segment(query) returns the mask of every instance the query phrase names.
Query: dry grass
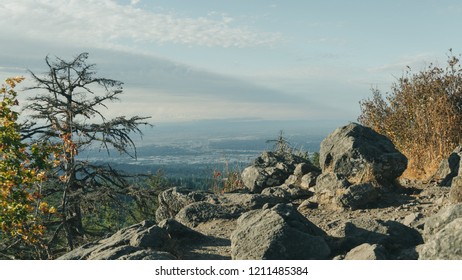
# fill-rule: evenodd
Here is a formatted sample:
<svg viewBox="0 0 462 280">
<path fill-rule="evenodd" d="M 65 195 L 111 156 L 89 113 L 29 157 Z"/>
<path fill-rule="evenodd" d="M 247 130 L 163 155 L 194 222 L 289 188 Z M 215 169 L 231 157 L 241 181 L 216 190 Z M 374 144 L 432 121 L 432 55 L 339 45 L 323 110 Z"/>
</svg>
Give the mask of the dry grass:
<svg viewBox="0 0 462 280">
<path fill-rule="evenodd" d="M 462 68 L 458 58 L 450 54 L 448 58 L 448 65 L 444 68 L 438 67 L 431 64 L 423 71 L 413 74 L 410 68 L 392 87 L 392 92 L 384 95 L 374 88 L 372 98 L 360 102 L 362 112 L 358 120 L 363 124 L 390 138 L 398 149 L 409 159 L 408 168 L 402 177 L 418 179 L 427 179 L 434 174 L 441 160 L 449 155 L 452 150 L 461 142 L 462 134 L 462 81 Z"/>
</svg>

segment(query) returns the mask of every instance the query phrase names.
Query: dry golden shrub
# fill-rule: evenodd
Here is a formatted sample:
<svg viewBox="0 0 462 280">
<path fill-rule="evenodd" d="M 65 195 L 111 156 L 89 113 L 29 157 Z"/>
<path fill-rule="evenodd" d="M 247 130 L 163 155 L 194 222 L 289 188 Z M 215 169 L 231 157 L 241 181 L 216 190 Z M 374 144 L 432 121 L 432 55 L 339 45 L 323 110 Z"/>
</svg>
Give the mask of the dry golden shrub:
<svg viewBox="0 0 462 280">
<path fill-rule="evenodd" d="M 398 149 L 408 158 L 408 169 L 404 172 L 403 177 L 421 179 L 427 179 L 434 174 L 441 160 L 449 155 L 452 150 L 461 142 L 462 134 L 462 69 L 459 58 L 453 55 L 451 49 L 446 67 L 442 68 L 431 64 L 423 70 L 414 74 L 409 66 L 404 75 L 393 84 L 390 92 L 383 94 L 377 89 L 372 90 L 373 98 L 360 101 L 361 114 L 358 120 L 361 124 L 368 126 L 390 138 Z"/>
</svg>

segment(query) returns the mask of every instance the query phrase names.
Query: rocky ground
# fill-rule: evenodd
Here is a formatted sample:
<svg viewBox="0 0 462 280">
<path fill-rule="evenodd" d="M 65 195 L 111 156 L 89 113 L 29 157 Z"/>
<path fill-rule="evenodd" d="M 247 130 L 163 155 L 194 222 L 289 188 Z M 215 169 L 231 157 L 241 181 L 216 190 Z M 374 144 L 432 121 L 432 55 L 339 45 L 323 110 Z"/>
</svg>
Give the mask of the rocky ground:
<svg viewBox="0 0 462 280">
<path fill-rule="evenodd" d="M 373 260 L 390 259 L 462 259 L 462 204 L 461 198 L 462 178 L 459 174 L 462 149 L 458 149 L 444 162 L 431 182 L 410 181 L 398 178 L 407 167 L 407 160 L 387 138 L 357 124 L 350 124 L 335 131 L 322 142 L 320 156 L 321 169 L 317 168 L 308 161 L 294 154 L 265 152 L 243 171 L 242 178 L 245 188 L 231 193 L 220 194 L 173 188 L 165 191 L 159 195 L 159 207 L 156 212 L 155 221 L 148 221 L 123 229 L 109 237 L 81 247 L 60 257 L 62 259 L 276 259 L 365 259 Z"/>
<path fill-rule="evenodd" d="M 383 220 L 388 221 L 396 221 L 415 229 L 423 234 L 424 226 L 426 218 L 433 216 L 442 208 L 449 204 L 448 200 L 449 188 L 437 186 L 436 183 L 406 182 L 408 184 L 401 191 L 389 193 L 382 196 L 377 208 L 352 210 L 343 209 L 339 210 L 329 209 L 310 209 L 308 208 L 300 209 L 300 213 L 310 221 L 322 229 L 329 235 L 338 237 L 338 227 L 353 219 Z M 221 219 L 199 224 L 199 225 L 193 229 L 210 237 L 202 242 L 190 244 L 181 249 L 180 258 L 185 259 L 231 259 L 231 242 L 230 237 L 232 233 L 236 228 L 236 219 L 231 219 L 227 220 Z M 292 204 L 298 207 L 304 200 L 293 201 Z"/>
</svg>

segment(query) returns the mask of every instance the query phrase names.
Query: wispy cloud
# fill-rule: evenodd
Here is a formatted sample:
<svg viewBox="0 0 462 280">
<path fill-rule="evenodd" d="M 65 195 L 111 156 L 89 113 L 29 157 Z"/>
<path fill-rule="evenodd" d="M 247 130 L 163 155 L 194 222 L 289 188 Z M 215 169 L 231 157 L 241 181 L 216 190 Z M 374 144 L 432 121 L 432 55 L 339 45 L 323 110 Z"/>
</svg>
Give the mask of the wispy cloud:
<svg viewBox="0 0 462 280">
<path fill-rule="evenodd" d="M 122 5 L 110 0 L 33 0 L 17 0 L 0 3 L 0 24 L 10 35 L 19 36 L 26 36 L 32 39 L 54 41 L 81 46 L 106 47 L 129 47 L 141 43 L 155 43 L 162 44 L 169 43 L 196 46 L 219 47 L 235 47 L 239 48 L 272 45 L 280 40 L 280 35 L 276 33 L 266 33 L 258 31 L 246 26 L 239 26 L 231 17 L 213 18 L 207 15 L 195 18 L 182 17 L 172 13 L 156 13 L 140 9 L 133 5 L 140 1 L 131 1 L 131 5 Z"/>
<path fill-rule="evenodd" d="M 423 68 L 431 63 L 437 62 L 440 60 L 434 54 L 428 53 L 422 53 L 413 55 L 404 56 L 400 58 L 396 61 L 391 63 L 381 65 L 367 69 L 371 73 L 383 73 L 387 75 L 401 73 L 408 67 L 418 71 L 423 70 Z"/>
</svg>

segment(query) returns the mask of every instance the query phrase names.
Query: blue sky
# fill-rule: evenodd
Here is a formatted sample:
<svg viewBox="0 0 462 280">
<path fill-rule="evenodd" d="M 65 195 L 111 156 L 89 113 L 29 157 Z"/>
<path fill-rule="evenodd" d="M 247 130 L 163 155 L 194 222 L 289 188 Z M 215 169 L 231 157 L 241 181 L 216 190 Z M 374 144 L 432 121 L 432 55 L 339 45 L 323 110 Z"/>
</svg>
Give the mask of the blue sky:
<svg viewBox="0 0 462 280">
<path fill-rule="evenodd" d="M 53 55 L 66 59 L 85 51 L 90 53 L 90 63 L 97 63 L 99 74 L 125 82 L 125 94 L 121 103 L 113 104 L 108 114 L 135 114 L 152 116 L 155 123 L 209 119 L 325 120 L 355 121 L 359 113 L 359 100 L 369 96 L 371 87 L 377 87 L 386 91 L 408 65 L 417 71 L 434 61 L 443 66 L 449 48 L 453 48 L 455 53 L 461 53 L 462 2 L 438 0 L 400 1 L 395 0 L 363 1 L 227 0 L 158 0 L 53 0 L 0 0 L 0 79 L 15 75 L 25 75 L 25 68 L 39 73 L 45 71 L 44 56 Z"/>
</svg>

